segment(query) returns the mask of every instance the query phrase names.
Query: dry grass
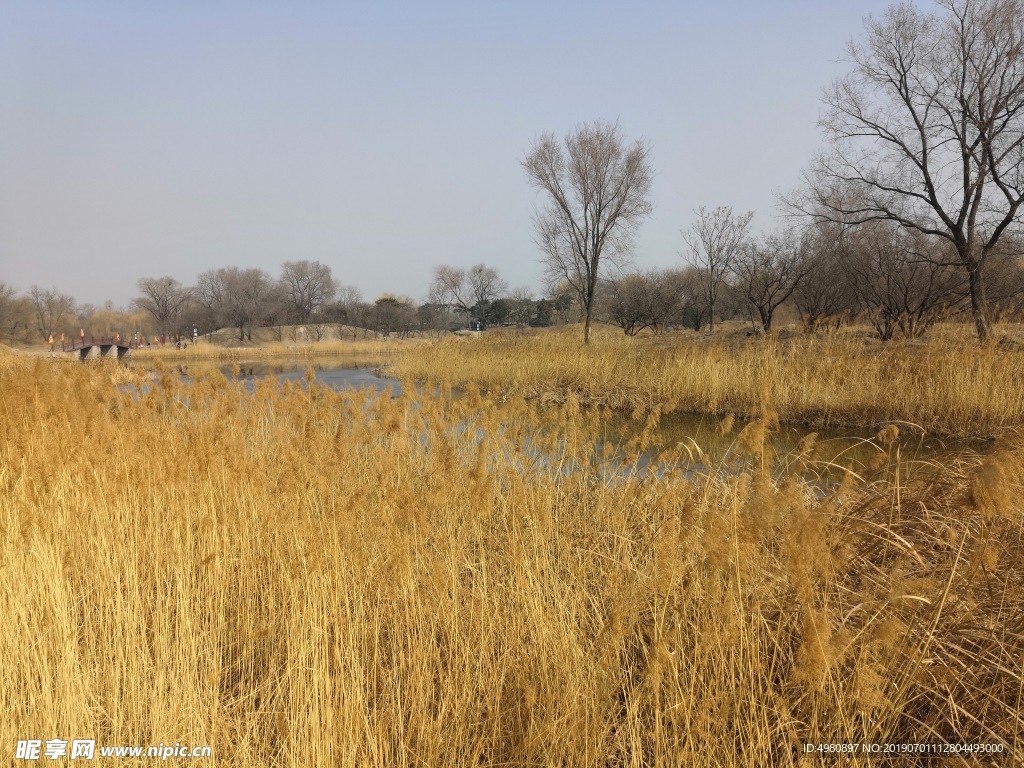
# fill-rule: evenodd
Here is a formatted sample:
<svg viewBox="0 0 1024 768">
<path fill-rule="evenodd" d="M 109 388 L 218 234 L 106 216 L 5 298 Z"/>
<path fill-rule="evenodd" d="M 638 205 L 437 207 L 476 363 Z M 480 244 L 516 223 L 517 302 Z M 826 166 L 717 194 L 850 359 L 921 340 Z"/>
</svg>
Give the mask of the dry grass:
<svg viewBox="0 0 1024 768">
<path fill-rule="evenodd" d="M 587 411 L 570 395 L 559 413 L 559 430 L 538 438 L 535 406 L 516 398 L 502 405 L 473 391 L 457 399 L 406 394 L 394 400 L 263 382 L 252 395 L 215 373 L 188 387 L 172 376 L 139 398 L 113 387 L 114 365 L 62 365 L 0 357 L 0 606 L 0 745 L 25 738 L 94 737 L 101 743 L 212 743 L 219 766 L 834 765 L 834 758 L 801 757 L 803 742 L 980 742 L 1023 753 L 1024 569 L 1021 497 L 1024 451 L 1009 439 L 984 459 L 967 455 L 942 467 L 901 460 L 894 445 L 877 449 L 886 464 L 871 483 L 853 478 L 823 497 L 792 477 L 772 477 L 762 468 L 761 447 L 771 417 L 747 426 L 737 440 L 750 460 L 733 472 L 694 477 L 669 468 L 659 478 L 618 470 L 594 444 L 609 412 Z M 638 412 L 632 449 L 657 449 L 659 408 Z M 661 458 L 670 465 L 683 448 L 668 445 Z M 886 761 L 885 765 L 918 765 L 917 758 Z"/>
<path fill-rule="evenodd" d="M 318 343 L 296 344 L 270 342 L 258 346 L 236 347 L 226 347 L 201 342 L 183 349 L 178 349 L 171 345 L 146 347 L 131 351 L 131 360 L 142 363 L 162 360 L 167 362 L 218 361 L 228 362 L 288 358 L 310 359 L 326 357 L 357 356 L 365 358 L 375 357 L 383 360 L 398 353 L 426 343 L 426 339 L 409 339 L 405 340 L 356 340 L 350 341 L 326 340 Z"/>
<path fill-rule="evenodd" d="M 492 390 L 559 401 L 569 389 L 583 400 L 631 410 L 669 401 L 686 411 L 752 415 L 769 404 L 783 421 L 820 427 L 846 425 L 874 427 L 889 421 L 909 422 L 936 434 L 958 436 L 992 436 L 1005 428 L 1024 424 L 1024 351 L 1017 347 L 983 346 L 952 329 L 925 342 L 880 344 L 855 335 L 792 338 L 785 341 L 736 337 L 723 340 L 700 339 L 691 334 L 657 338 L 628 338 L 604 328 L 590 348 L 583 347 L 576 331 L 527 335 L 492 334 L 471 341 L 451 339 L 411 351 L 396 362 L 395 369 L 401 375 L 459 386 L 470 384 Z"/>
</svg>

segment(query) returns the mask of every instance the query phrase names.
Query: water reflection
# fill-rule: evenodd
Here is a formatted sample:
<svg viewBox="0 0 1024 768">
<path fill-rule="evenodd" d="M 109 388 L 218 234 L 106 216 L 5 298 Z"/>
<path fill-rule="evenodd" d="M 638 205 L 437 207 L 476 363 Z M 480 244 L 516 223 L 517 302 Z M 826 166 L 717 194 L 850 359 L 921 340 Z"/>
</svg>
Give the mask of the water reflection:
<svg viewBox="0 0 1024 768">
<path fill-rule="evenodd" d="M 688 477 L 715 476 L 724 479 L 757 468 L 780 482 L 785 478 L 801 479 L 814 493 L 823 493 L 843 482 L 849 471 L 867 482 L 883 477 L 898 465 L 906 467 L 960 462 L 967 454 L 986 453 L 992 441 L 975 439 L 938 439 L 906 425 L 897 439 L 885 443 L 877 438 L 877 432 L 852 429 L 818 429 L 797 425 L 783 425 L 764 434 L 763 450 L 750 447 L 761 444 L 756 440 L 743 440 L 740 435 L 750 422 L 729 418 L 726 430 L 721 417 L 706 414 L 672 413 L 661 417 L 655 428 L 647 428 L 647 413 L 635 418 L 619 412 L 601 420 L 600 425 L 579 431 L 567 427 L 559 408 L 540 409 L 541 427 L 521 442 L 522 455 L 533 469 L 567 475 L 584 472 L 602 483 L 619 482 L 628 477 L 662 477 L 677 471 Z"/>
<path fill-rule="evenodd" d="M 747 424 L 736 418 L 729 429 L 723 429 L 722 418 L 705 414 L 673 413 L 661 417 L 656 428 L 645 433 L 646 414 L 637 419 L 618 412 L 603 421 L 601 435 L 588 450 L 594 460 L 603 455 L 606 460 L 604 471 L 618 478 L 637 473 L 659 475 L 672 465 L 688 473 L 732 474 L 753 461 L 738 450 L 737 437 Z M 813 430 L 806 427 L 785 425 L 766 434 L 765 452 L 757 458 L 773 475 L 794 474 L 821 488 L 841 481 L 848 467 L 861 474 L 870 474 L 887 463 L 897 454 L 904 460 L 943 462 L 969 451 L 983 452 L 988 446 L 988 441 L 942 440 L 907 429 L 894 444 L 883 447 L 873 440 L 876 432 L 850 429 Z M 259 380 L 274 376 L 279 383 L 297 382 L 304 387 L 310 368 L 315 382 L 335 390 L 366 389 L 396 397 L 403 391 L 399 381 L 387 376 L 378 359 L 345 359 L 254 361 L 221 365 L 180 367 L 178 372 L 186 381 L 214 369 L 253 392 Z M 547 411 L 540 409 L 542 425 L 524 444 L 524 455 L 535 470 L 558 467 L 558 474 L 597 468 L 580 466 L 564 442 L 567 436 L 557 406 Z M 471 424 L 456 425 L 457 430 L 474 429 Z M 641 439 L 648 443 L 640 447 L 635 442 Z M 677 458 L 664 461 L 671 454 Z"/>
<path fill-rule="evenodd" d="M 393 397 L 401 394 L 402 388 L 400 382 L 385 375 L 381 370 L 378 360 L 366 359 L 350 359 L 338 360 L 322 359 L 317 361 L 295 360 L 264 362 L 245 362 L 218 366 L 218 370 L 228 378 L 236 378 L 251 392 L 259 379 L 271 376 L 276 377 L 279 383 L 292 382 L 304 382 L 309 369 L 313 369 L 314 381 L 335 390 L 369 388 L 378 391 L 390 390 Z"/>
<path fill-rule="evenodd" d="M 857 466 L 871 466 L 898 450 L 902 456 L 930 460 L 966 450 L 982 450 L 986 441 L 972 440 L 943 440 L 906 427 L 894 445 L 884 448 L 874 439 L 877 431 L 846 428 L 816 429 L 805 426 L 784 424 L 766 434 L 766 463 L 774 464 L 798 458 L 804 463 L 812 463 L 827 471 L 828 465 Z M 714 415 L 687 413 L 673 413 L 660 418 L 656 434 L 663 445 L 687 445 L 695 455 L 699 451 L 702 455 L 693 457 L 714 467 L 737 456 L 737 438 L 748 422 L 738 419 L 732 420 L 731 428 L 723 430 L 723 418 Z M 607 424 L 609 433 L 619 436 L 639 434 L 644 424 L 623 415 L 612 417 Z"/>
</svg>

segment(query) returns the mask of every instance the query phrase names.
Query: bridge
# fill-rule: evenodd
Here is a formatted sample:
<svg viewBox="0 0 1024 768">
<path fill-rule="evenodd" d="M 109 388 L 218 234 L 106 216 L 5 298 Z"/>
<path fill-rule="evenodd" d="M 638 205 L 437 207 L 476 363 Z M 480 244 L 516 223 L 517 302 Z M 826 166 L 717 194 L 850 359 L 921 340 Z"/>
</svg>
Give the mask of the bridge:
<svg viewBox="0 0 1024 768">
<path fill-rule="evenodd" d="M 100 357 L 121 358 L 139 346 L 137 341 L 129 339 L 122 340 L 120 336 L 109 337 L 81 336 L 66 341 L 61 340 L 60 345 L 63 352 L 76 353 L 80 359 L 84 359 Z"/>
</svg>

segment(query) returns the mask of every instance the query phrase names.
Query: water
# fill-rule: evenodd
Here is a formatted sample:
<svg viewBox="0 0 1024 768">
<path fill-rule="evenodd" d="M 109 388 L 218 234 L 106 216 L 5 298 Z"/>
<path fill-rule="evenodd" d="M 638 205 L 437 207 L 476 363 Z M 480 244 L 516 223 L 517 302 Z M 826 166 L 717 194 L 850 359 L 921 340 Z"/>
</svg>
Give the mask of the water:
<svg viewBox="0 0 1024 768">
<path fill-rule="evenodd" d="M 960 454 L 967 450 L 983 451 L 988 445 L 983 441 L 946 441 L 911 432 L 904 433 L 895 445 L 883 448 L 871 440 L 876 432 L 853 429 L 814 430 L 799 426 L 784 425 L 768 435 L 767 458 L 777 471 L 798 469 L 798 474 L 816 477 L 819 482 L 830 484 L 841 479 L 846 466 L 862 472 L 898 450 L 901 456 L 923 461 L 937 461 Z M 251 392 L 259 379 L 272 376 L 279 382 L 304 382 L 308 369 L 313 368 L 314 381 L 335 390 L 368 389 L 394 397 L 401 394 L 402 386 L 398 380 L 388 377 L 377 361 L 348 358 L 314 360 L 288 360 L 234 363 L 216 367 L 227 377 L 236 379 Z M 686 465 L 696 472 L 710 472 L 737 467 L 743 459 L 736 454 L 736 437 L 746 424 L 738 418 L 729 433 L 722 434 L 720 417 L 705 414 L 674 413 L 663 416 L 655 432 L 655 441 L 663 447 L 684 446 L 683 451 L 689 455 Z M 607 442 L 614 446 L 616 456 L 625 459 L 624 446 L 643 429 L 645 419 L 633 420 L 628 415 L 616 414 L 605 425 L 604 434 L 598 443 L 598 450 Z M 657 450 L 645 450 L 635 461 L 635 469 L 645 469 L 656 459 Z M 801 442 L 812 430 L 818 433 L 813 450 L 801 452 Z M 560 432 L 557 410 L 551 409 L 552 420 L 541 429 Z M 191 379 L 189 368 L 180 367 L 180 374 Z M 196 366 L 193 372 L 199 372 L 203 366 Z"/>
<path fill-rule="evenodd" d="M 218 367 L 220 372 L 229 378 L 235 377 L 251 390 L 258 379 L 270 376 L 276 377 L 279 383 L 304 381 L 307 371 L 312 367 L 314 374 L 314 381 L 335 390 L 370 388 L 379 392 L 390 389 L 392 396 L 398 396 L 403 391 L 400 382 L 381 373 L 379 366 L 370 365 L 366 360 L 332 360 L 327 359 L 312 362 L 305 360 L 292 360 L 269 362 L 231 364 Z"/>
</svg>

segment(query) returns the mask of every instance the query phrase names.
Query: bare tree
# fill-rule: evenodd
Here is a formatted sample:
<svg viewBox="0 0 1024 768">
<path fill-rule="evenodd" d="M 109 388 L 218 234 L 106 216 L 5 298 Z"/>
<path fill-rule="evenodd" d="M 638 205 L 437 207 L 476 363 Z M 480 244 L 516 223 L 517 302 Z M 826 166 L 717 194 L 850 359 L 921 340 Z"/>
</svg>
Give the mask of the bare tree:
<svg viewBox="0 0 1024 768">
<path fill-rule="evenodd" d="M 906 3 L 891 7 L 881 20 L 867 19 L 865 40 L 848 45 L 853 69 L 826 92 L 823 125 L 834 151 L 817 159 L 809 174 L 811 197 L 797 204 L 808 214 L 848 223 L 885 220 L 949 242 L 967 281 L 978 338 L 987 340 L 992 330 L 984 271 L 1003 234 L 1020 227 L 1024 192 L 1024 0 L 938 0 L 942 13 L 925 13 Z"/>
<path fill-rule="evenodd" d="M 815 332 L 825 328 L 838 329 L 854 310 L 854 300 L 848 272 L 844 267 L 843 227 L 827 222 L 816 222 L 807 233 L 805 260 L 806 272 L 791 296 L 806 331 Z"/>
<path fill-rule="evenodd" d="M 343 331 L 343 326 L 348 326 L 354 340 L 358 335 L 358 330 L 363 324 L 364 306 L 361 291 L 355 287 L 342 284 L 338 286 L 335 299 L 323 306 L 321 312 L 328 322 L 339 325 L 338 331 L 340 336 Z"/>
<path fill-rule="evenodd" d="M 75 299 L 69 295 L 62 294 L 55 288 L 44 290 L 37 286 L 32 286 L 29 292 L 29 297 L 37 329 L 44 339 L 48 338 L 61 330 L 63 325 L 74 317 Z"/>
<path fill-rule="evenodd" d="M 302 260 L 283 262 L 281 276 L 281 289 L 288 311 L 296 322 L 303 323 L 334 298 L 337 288 L 330 267 L 317 261 Z"/>
<path fill-rule="evenodd" d="M 566 324 L 578 322 L 582 319 L 581 309 L 577 293 L 564 281 L 554 285 L 550 285 L 547 299 L 550 303 L 550 308 L 554 316 L 560 324 Z"/>
<path fill-rule="evenodd" d="M 531 289 L 524 287 L 520 287 L 513 290 L 509 295 L 510 309 L 509 316 L 509 320 L 519 326 L 524 326 L 530 323 L 534 316 L 536 310 L 536 306 Z"/>
<path fill-rule="evenodd" d="M 259 323 L 272 324 L 282 304 L 282 298 L 278 286 L 269 274 L 261 269 L 250 268 L 233 271 L 228 282 L 228 297 L 235 316 L 235 325 L 239 329 L 241 341 L 243 334 L 252 341 L 252 325 Z"/>
<path fill-rule="evenodd" d="M 235 327 L 238 331 L 238 341 L 252 340 L 252 325 L 257 322 L 271 322 L 279 309 L 280 299 L 279 288 L 268 273 L 260 269 L 240 269 L 236 267 L 228 267 L 205 272 L 198 277 L 195 295 L 198 302 L 207 309 L 218 324 Z"/>
<path fill-rule="evenodd" d="M 6 329 L 10 323 L 15 313 L 15 308 L 17 300 L 17 290 L 12 286 L 7 285 L 6 283 L 0 282 L 0 329 Z"/>
<path fill-rule="evenodd" d="M 19 297 L 15 288 L 0 281 L 0 337 L 12 342 L 16 336 L 21 336 L 30 327 L 32 314 L 30 301 L 25 297 Z"/>
<path fill-rule="evenodd" d="M 680 271 L 674 270 L 652 271 L 623 275 L 615 280 L 604 281 L 602 288 L 602 303 L 611 322 L 623 329 L 626 335 L 633 336 L 646 328 L 658 335 L 674 323 L 682 322 L 683 317 L 686 276 Z"/>
<path fill-rule="evenodd" d="M 362 302 L 362 294 L 359 288 L 343 284 L 338 286 L 336 297 L 338 302 L 343 306 L 351 306 Z"/>
<path fill-rule="evenodd" d="M 365 318 L 368 310 L 368 305 L 364 303 L 361 291 L 355 286 L 342 285 L 338 292 L 337 302 L 341 307 L 345 324 L 350 327 L 354 339 L 356 338 L 359 328 L 363 330 L 364 336 L 367 330 Z"/>
<path fill-rule="evenodd" d="M 890 340 L 897 332 L 910 337 L 918 337 L 936 322 L 953 311 L 966 296 L 964 276 L 950 264 L 944 263 L 941 255 L 927 252 L 940 244 L 929 241 L 924 235 L 876 222 L 872 225 L 859 227 L 846 237 L 843 266 L 850 276 L 850 285 L 861 312 L 873 326 L 882 340 Z"/>
<path fill-rule="evenodd" d="M 647 299 L 650 288 L 648 278 L 640 273 L 622 275 L 614 280 L 602 281 L 599 297 L 603 315 L 613 324 L 621 328 L 627 336 L 633 336 L 647 326 Z"/>
<path fill-rule="evenodd" d="M 471 267 L 466 274 L 466 283 L 469 295 L 474 305 L 494 301 L 504 295 L 508 289 L 508 283 L 500 277 L 497 271 L 481 263 Z"/>
<path fill-rule="evenodd" d="M 384 294 L 375 301 L 371 312 L 371 316 L 377 330 L 387 339 L 392 333 L 397 333 L 404 337 L 417 325 L 417 309 L 414 301 L 409 297 Z"/>
<path fill-rule="evenodd" d="M 445 308 L 437 304 L 428 302 L 419 306 L 416 310 L 416 324 L 418 329 L 422 331 L 433 331 L 439 338 L 449 325 L 448 312 Z"/>
<path fill-rule="evenodd" d="M 467 269 L 446 265 L 436 266 L 428 295 L 428 302 L 442 307 L 445 311 L 454 310 L 468 317 L 473 316 L 475 307 L 484 308 L 508 291 L 508 283 L 501 278 L 496 270 L 481 263 Z"/>
<path fill-rule="evenodd" d="M 213 330 L 224 326 L 229 321 L 228 316 L 225 279 L 225 270 L 210 270 L 198 275 L 193 294 L 196 303 L 204 310 L 211 334 Z"/>
<path fill-rule="evenodd" d="M 797 231 L 791 230 L 753 241 L 740 251 L 733 265 L 737 288 L 757 312 L 765 332 L 770 333 L 775 312 L 778 307 L 789 299 L 804 278 L 810 267 L 807 257 L 807 240 Z"/>
<path fill-rule="evenodd" d="M 679 291 L 679 299 L 681 307 L 681 323 L 698 331 L 703 327 L 709 316 L 704 294 L 702 277 L 697 268 L 691 265 L 678 272 L 675 281 Z"/>
<path fill-rule="evenodd" d="M 474 302 L 468 289 L 465 269 L 448 265 L 439 265 L 435 269 L 428 296 L 428 302 L 441 306 L 447 311 L 454 311 L 462 313 L 468 317 Z"/>
<path fill-rule="evenodd" d="M 1024 306 L 1024 237 L 1008 235 L 1001 240 L 998 247 L 992 252 L 985 272 L 986 282 L 986 296 L 992 304 L 994 315 L 1003 316 L 1015 316 L 1020 320 Z"/>
<path fill-rule="evenodd" d="M 166 335 L 174 332 L 181 317 L 182 310 L 187 307 L 192 297 L 191 290 L 181 285 L 179 281 L 169 276 L 157 278 L 143 278 L 138 281 L 137 285 L 142 295 L 132 302 L 136 307 L 149 313 L 154 319 L 158 334 Z"/>
<path fill-rule="evenodd" d="M 144 327 L 143 323 L 149 319 L 146 312 L 132 307 L 116 307 L 111 300 L 107 300 L 101 307 L 90 304 L 78 304 L 75 310 L 76 320 L 80 328 L 88 329 L 92 334 L 109 337 L 122 332 L 127 335 L 131 329 L 136 329 Z"/>
<path fill-rule="evenodd" d="M 753 210 L 736 216 L 731 207 L 721 206 L 712 210 L 702 207 L 695 211 L 697 218 L 689 230 L 681 231 L 689 249 L 688 262 L 696 268 L 701 278 L 701 289 L 708 314 L 709 329 L 713 332 L 716 306 L 724 284 L 732 269 L 735 261 L 746 246 L 750 225 L 754 215 Z"/>
<path fill-rule="evenodd" d="M 650 194 L 653 177 L 649 147 L 640 140 L 629 146 L 617 125 L 599 121 L 581 126 L 565 138 L 563 146 L 553 134 L 543 134 L 534 144 L 522 164 L 532 186 L 546 194 L 548 205 L 535 213 L 536 241 L 542 252 L 549 283 L 566 282 L 578 297 L 584 312 L 584 344 L 590 344 L 593 307 L 602 259 L 620 267 L 631 250 L 633 236 L 652 209 Z"/>
</svg>

